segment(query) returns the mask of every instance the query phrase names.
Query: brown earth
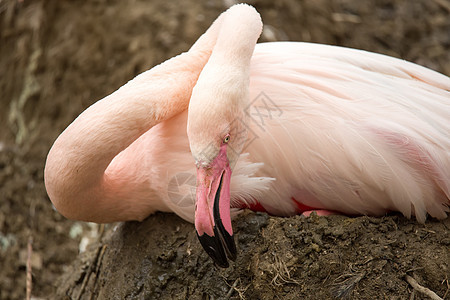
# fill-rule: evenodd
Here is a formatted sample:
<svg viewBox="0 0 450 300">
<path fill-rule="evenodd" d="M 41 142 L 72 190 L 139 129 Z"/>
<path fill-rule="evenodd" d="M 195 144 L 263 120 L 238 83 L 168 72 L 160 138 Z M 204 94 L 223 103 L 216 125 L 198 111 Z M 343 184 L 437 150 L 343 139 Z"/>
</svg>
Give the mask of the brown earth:
<svg viewBox="0 0 450 300">
<path fill-rule="evenodd" d="M 351 299 L 391 299 L 427 299 L 404 280 L 406 274 L 444 298 L 449 298 L 450 256 L 449 218 L 445 222 L 429 221 L 423 226 L 400 216 L 350 218 L 341 216 L 304 218 L 276 218 L 261 214 L 245 214 L 234 221 L 240 253 L 237 263 L 227 270 L 216 269 L 200 248 L 191 225 L 172 215 L 158 214 L 141 223 L 127 223 L 108 227 L 99 242 L 95 242 L 78 257 L 79 240 L 97 230 L 86 224 L 67 220 L 52 209 L 43 185 L 43 169 L 47 152 L 56 137 L 86 107 L 114 90 L 139 73 L 187 49 L 230 1 L 206 1 L 136 0 L 132 1 L 2 0 L 0 7 L 0 299 L 23 299 L 25 295 L 27 250 L 28 240 L 32 237 L 33 296 L 46 299 L 77 298 L 122 299 L 221 299 L 321 299 L 348 295 Z M 359 48 L 403 58 L 450 75 L 450 3 L 445 0 L 357 0 L 275 1 L 249 1 L 259 10 L 268 29 L 261 41 L 274 40 L 310 41 Z"/>
<path fill-rule="evenodd" d="M 260 213 L 247 212 L 234 221 L 239 253 L 237 260 L 229 269 L 216 268 L 199 244 L 193 226 L 173 215 L 158 214 L 141 223 L 131 222 L 118 225 L 108 232 L 100 243 L 92 244 L 90 250 L 82 254 L 79 258 L 57 282 L 59 298 L 68 295 L 74 299 L 129 299 L 321 299 L 344 298 L 349 295 L 351 299 L 408 299 L 413 291 L 405 279 L 406 275 L 413 276 L 419 282 L 442 296 L 448 292 L 450 234 L 449 234 L 450 218 L 444 222 L 430 221 L 425 226 L 398 216 L 379 218 L 362 217 L 350 218 L 345 216 L 276 218 Z M 427 299 L 416 292 L 416 299 Z"/>
</svg>

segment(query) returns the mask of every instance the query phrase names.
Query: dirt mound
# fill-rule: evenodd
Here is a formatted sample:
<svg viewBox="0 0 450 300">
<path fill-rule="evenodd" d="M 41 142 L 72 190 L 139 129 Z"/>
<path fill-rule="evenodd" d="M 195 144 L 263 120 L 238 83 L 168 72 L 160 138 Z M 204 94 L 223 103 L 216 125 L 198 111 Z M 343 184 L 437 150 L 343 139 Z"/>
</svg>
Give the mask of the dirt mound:
<svg viewBox="0 0 450 300">
<path fill-rule="evenodd" d="M 58 282 L 58 297 L 69 296 L 76 299 L 176 299 L 326 299 L 350 296 L 355 299 L 407 299 L 413 290 L 404 277 L 409 276 L 441 295 L 445 295 L 448 289 L 450 235 L 448 231 L 450 219 L 443 222 L 430 222 L 425 225 L 397 216 L 378 218 L 363 217 L 349 218 L 344 216 L 275 218 L 266 214 L 247 212 L 234 221 L 239 254 L 236 262 L 227 269 L 216 268 L 199 244 L 193 226 L 172 215 L 158 214 L 141 223 L 133 222 L 118 225 L 109 231 L 100 243 L 95 244 L 77 260 Z M 418 300 L 423 296 L 416 293 Z"/>
<path fill-rule="evenodd" d="M 125 279 L 122 283 L 135 283 L 139 286 L 109 286 L 120 295 L 137 298 L 147 295 L 188 295 L 194 298 L 209 295 L 226 298 L 231 288 L 230 298 L 269 298 L 274 295 L 283 298 L 295 298 L 297 294 L 318 298 L 337 294 L 346 286 L 353 286 L 349 293 L 355 298 L 371 297 L 372 291 L 382 298 L 406 298 L 412 290 L 403 279 L 404 274 L 415 275 L 418 282 L 444 296 L 448 282 L 448 223 L 430 222 L 423 226 L 399 217 L 388 217 L 381 219 L 336 217 L 306 220 L 299 218 L 280 219 L 259 215 L 247 215 L 234 222 L 239 232 L 240 256 L 237 264 L 231 269 L 217 271 L 199 248 L 191 227 L 174 216 L 158 215 L 141 224 L 135 223 L 121 225 L 119 231 L 107 235 L 100 245 L 109 245 L 83 255 L 87 259 L 94 253 L 101 265 L 81 265 L 79 260 L 68 267 L 77 256 L 80 240 L 92 231 L 90 225 L 66 220 L 51 208 L 43 183 L 43 169 L 47 152 L 56 137 L 86 107 L 114 90 L 139 73 L 187 49 L 230 1 L 112 1 L 94 0 L 78 2 L 64 0 L 32 1 L 0 0 L 0 295 L 0 299 L 23 299 L 25 294 L 28 237 L 32 237 L 33 297 L 58 298 L 55 293 L 55 280 L 64 273 L 63 287 L 68 287 L 71 278 L 65 270 L 77 270 L 81 275 L 69 292 L 81 291 L 80 283 L 86 282 L 84 296 L 107 287 L 113 269 Z M 281 1 L 250 1 L 261 12 L 266 28 L 262 40 L 294 40 L 335 44 L 384 53 L 416 62 L 450 75 L 450 8 L 446 2 L 423 0 L 414 1 L 392 0 L 360 1 L 355 0 Z M 120 253 L 136 256 L 144 264 L 125 271 L 126 260 Z M 101 272 L 85 280 L 82 273 L 89 274 L 89 270 Z M 141 233 L 148 231 L 147 239 L 133 233 L 132 229 Z M 167 239 L 152 233 L 164 230 Z M 132 252 L 133 246 L 144 252 Z"/>
</svg>

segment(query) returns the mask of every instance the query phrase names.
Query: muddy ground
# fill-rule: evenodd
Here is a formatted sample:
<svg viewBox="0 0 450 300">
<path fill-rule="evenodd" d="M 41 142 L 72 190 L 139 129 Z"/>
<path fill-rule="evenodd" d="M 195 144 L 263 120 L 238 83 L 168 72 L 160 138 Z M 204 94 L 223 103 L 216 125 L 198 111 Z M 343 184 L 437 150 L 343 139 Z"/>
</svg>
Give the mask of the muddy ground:
<svg viewBox="0 0 450 300">
<path fill-rule="evenodd" d="M 427 299 L 404 280 L 407 274 L 443 298 L 449 299 L 450 255 L 449 218 L 445 222 L 429 221 L 424 226 L 396 215 L 379 218 L 334 216 L 317 218 L 276 218 L 261 214 L 245 214 L 234 221 L 240 253 L 237 263 L 227 270 L 216 269 L 198 244 L 192 226 L 173 215 L 158 214 L 141 223 L 115 224 L 102 228 L 67 220 L 52 209 L 43 184 L 43 169 L 47 152 L 55 138 L 86 107 L 114 90 L 139 73 L 187 49 L 231 1 L 172 1 L 168 0 L 130 1 L 2 0 L 0 4 L 0 299 L 21 299 L 25 298 L 27 250 L 29 243 L 33 249 L 31 260 L 34 297 L 46 299 L 74 298 L 125 299 L 322 299 L 347 296 L 352 299 Z M 341 45 L 383 53 L 410 60 L 450 76 L 450 3 L 446 0 L 360 0 L 274 1 L 249 1 L 261 12 L 267 30 L 262 40 L 298 40 Z M 93 241 L 85 252 L 78 256 L 80 242 L 88 237 Z"/>
</svg>

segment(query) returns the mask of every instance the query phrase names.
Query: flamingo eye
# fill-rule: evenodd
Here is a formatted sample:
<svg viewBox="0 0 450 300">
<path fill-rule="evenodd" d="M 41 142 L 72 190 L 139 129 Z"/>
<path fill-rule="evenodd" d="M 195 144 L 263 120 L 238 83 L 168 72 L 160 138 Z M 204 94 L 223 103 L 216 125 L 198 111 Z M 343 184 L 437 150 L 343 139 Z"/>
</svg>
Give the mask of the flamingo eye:
<svg viewBox="0 0 450 300">
<path fill-rule="evenodd" d="M 225 144 L 229 142 L 230 138 L 230 135 L 226 135 L 223 140 L 223 144 L 224 142 Z"/>
</svg>

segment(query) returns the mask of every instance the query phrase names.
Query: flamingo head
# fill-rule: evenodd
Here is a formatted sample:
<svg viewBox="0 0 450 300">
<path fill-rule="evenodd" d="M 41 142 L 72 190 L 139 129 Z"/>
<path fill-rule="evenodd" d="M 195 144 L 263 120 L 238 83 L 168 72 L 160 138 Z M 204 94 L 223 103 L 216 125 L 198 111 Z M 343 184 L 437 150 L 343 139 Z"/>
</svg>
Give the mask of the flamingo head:
<svg viewBox="0 0 450 300">
<path fill-rule="evenodd" d="M 235 261 L 237 253 L 232 230 L 230 211 L 230 185 L 232 170 L 238 159 L 247 138 L 247 128 L 243 105 L 248 102 L 248 92 L 243 82 L 230 84 L 230 81 L 224 80 L 229 84 L 208 84 L 208 78 L 212 78 L 212 74 L 205 68 L 201 75 L 206 77 L 199 79 L 191 97 L 188 113 L 188 123 L 187 130 L 191 151 L 197 167 L 197 179 L 195 225 L 200 242 L 205 250 L 219 267 L 229 267 L 227 257 Z M 213 75 L 225 74 L 221 72 Z"/>
</svg>

